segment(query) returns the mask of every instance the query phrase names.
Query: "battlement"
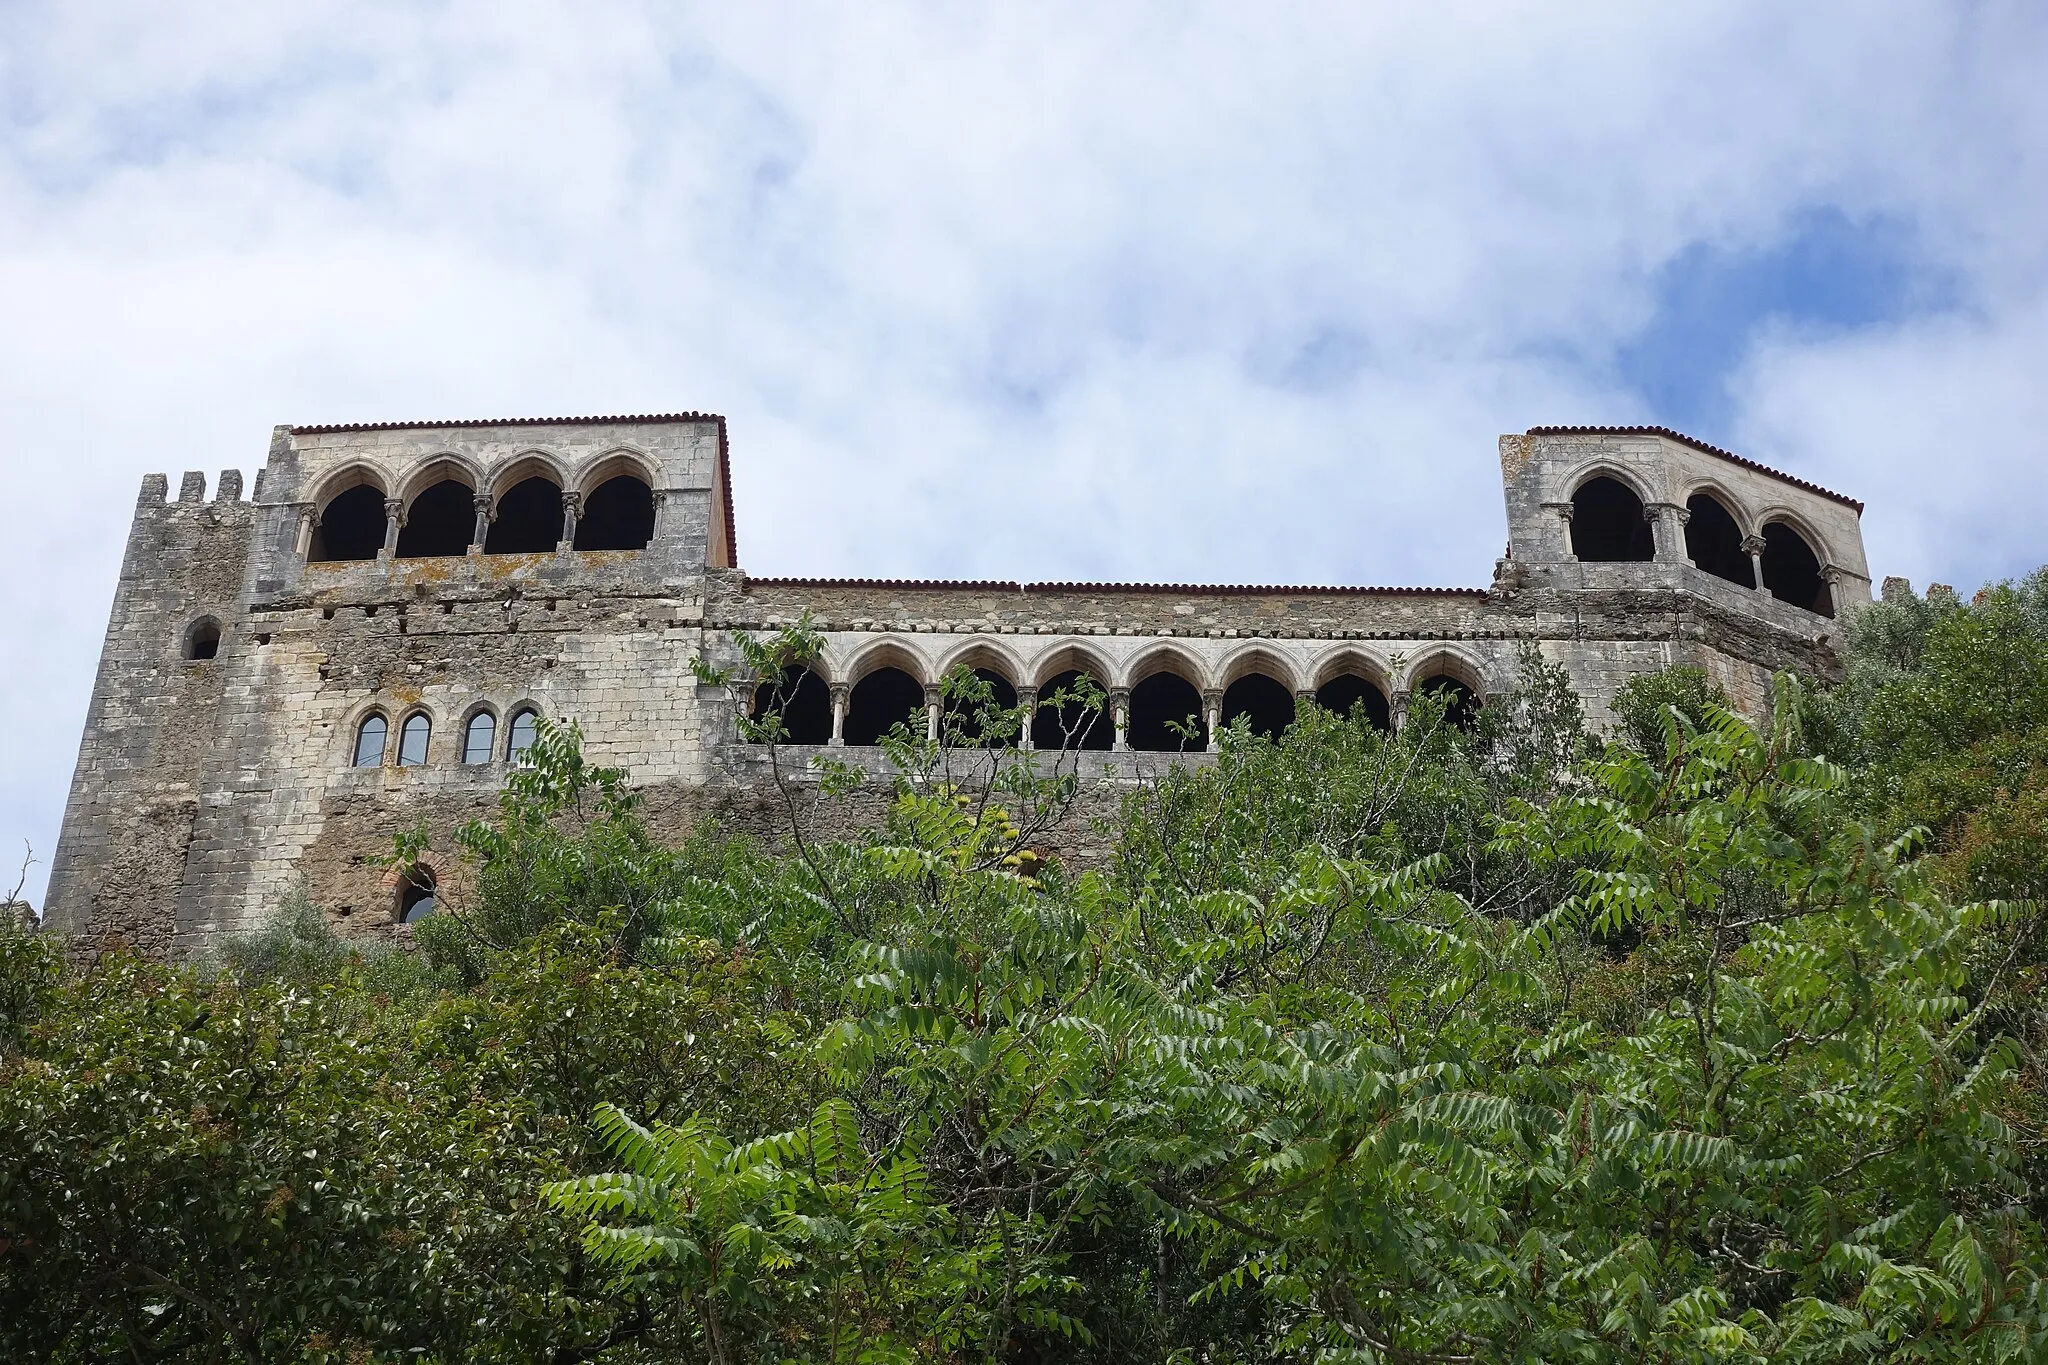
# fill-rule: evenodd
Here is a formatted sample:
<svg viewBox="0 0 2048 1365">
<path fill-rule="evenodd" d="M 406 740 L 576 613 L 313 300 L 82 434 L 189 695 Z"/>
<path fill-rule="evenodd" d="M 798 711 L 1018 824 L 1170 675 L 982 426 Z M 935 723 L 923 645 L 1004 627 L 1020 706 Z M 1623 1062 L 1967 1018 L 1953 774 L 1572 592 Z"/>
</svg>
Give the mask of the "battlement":
<svg viewBox="0 0 2048 1365">
<path fill-rule="evenodd" d="M 1775 669 L 1832 674 L 1834 615 L 1870 597 L 1857 502 L 1664 429 L 1538 428 L 1500 440 L 1509 548 L 1486 589 L 753 578 L 738 568 L 726 422 L 709 413 L 277 427 L 247 500 L 239 471 L 183 475 L 176 500 L 159 473 L 143 479 L 50 884 L 48 923 L 94 939 L 116 935 L 166 953 L 256 925 L 297 885 L 350 932 L 400 935 L 439 877 L 460 877 L 449 834 L 463 820 L 488 813 L 537 716 L 578 721 L 594 760 L 623 767 L 676 829 L 708 813 L 766 829 L 764 755 L 741 740 L 724 694 L 697 686 L 689 661 L 737 662 L 733 631 L 769 632 L 807 619 L 823 634 L 823 652 L 784 684 L 794 758 L 828 752 L 880 772 L 879 734 L 907 717 L 938 725 L 940 680 L 956 667 L 975 670 L 1004 702 L 1030 707 L 1081 673 L 1103 686 L 1108 709 L 1078 737 L 1085 788 L 1066 851 L 1087 857 L 1089 820 L 1141 775 L 1173 762 L 1201 762 L 1218 729 L 1237 720 L 1275 732 L 1311 701 L 1398 728 L 1417 692 L 1440 690 L 1467 709 L 1512 686 L 1523 649 L 1564 666 L 1597 718 L 1629 676 L 1680 662 L 1705 667 L 1741 705 L 1763 707 Z M 435 839 L 422 884 L 395 885 L 378 866 L 395 832 L 425 820 Z M 1062 737 L 1036 723 L 1019 743 L 1044 749 Z"/>
</svg>

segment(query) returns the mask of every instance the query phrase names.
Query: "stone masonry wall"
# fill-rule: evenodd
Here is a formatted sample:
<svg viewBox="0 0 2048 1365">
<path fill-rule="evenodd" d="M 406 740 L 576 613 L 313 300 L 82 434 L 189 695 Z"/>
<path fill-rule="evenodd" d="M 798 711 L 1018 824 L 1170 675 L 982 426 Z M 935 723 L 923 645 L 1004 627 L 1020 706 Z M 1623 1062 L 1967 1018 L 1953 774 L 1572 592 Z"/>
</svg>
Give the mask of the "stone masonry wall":
<svg viewBox="0 0 2048 1365">
<path fill-rule="evenodd" d="M 732 631 L 771 632 L 808 616 L 827 640 L 816 670 L 840 693 L 885 664 L 931 686 L 955 664 L 994 668 L 1024 689 L 1079 666 L 1116 691 L 1164 669 L 1181 674 L 1211 702 L 1244 673 L 1261 671 L 1300 695 L 1345 671 L 1371 679 L 1396 705 L 1425 677 L 1447 672 L 1484 695 L 1513 686 L 1520 650 L 1532 646 L 1567 669 L 1596 719 L 1629 676 L 1679 662 L 1704 666 L 1744 708 L 1762 710 L 1776 669 L 1832 676 L 1835 622 L 1699 571 L 1662 531 L 1655 562 L 1582 564 L 1572 558 L 1555 506 L 1587 468 L 1622 471 L 1666 510 L 1705 476 L 1749 518 L 1795 515 L 1841 574 L 1846 601 L 1867 578 L 1851 503 L 1641 432 L 1502 439 L 1511 551 L 1488 590 L 815 581 L 748 578 L 733 562 L 722 421 L 687 413 L 663 418 L 277 430 L 250 502 L 230 475 L 210 503 L 196 474 L 170 503 L 161 476 L 144 481 L 50 883 L 45 922 L 93 941 L 116 935 L 162 954 L 257 925 L 299 887 L 351 933 L 398 935 L 395 885 L 379 865 L 397 832 L 424 820 L 444 887 L 461 886 L 452 830 L 493 810 L 505 778 L 504 724 L 522 706 L 581 725 L 592 760 L 627 768 L 658 831 L 676 836 L 706 817 L 777 839 L 790 819 L 758 748 L 738 743 L 727 697 L 690 676 L 692 657 L 733 662 Z M 654 540 L 643 550 L 306 563 L 309 523 L 339 488 L 373 482 L 396 507 L 431 481 L 456 476 L 483 498 L 536 471 L 584 492 L 624 468 L 649 481 L 658 506 Z M 1171 756 L 1117 751 L 1080 756 L 1083 794 L 1049 848 L 1083 864 L 1104 855 L 1102 821 Z M 795 800 L 823 834 L 847 833 L 880 817 L 879 794 L 827 809 L 799 777 Z M 356 727 L 374 710 L 392 727 L 384 764 L 352 766 Z M 465 722 L 481 707 L 499 718 L 491 762 L 463 763 Z M 416 712 L 432 721 L 426 764 L 395 766 L 396 732 Z M 223 626 L 218 658 L 196 663 L 181 655 L 192 622 L 210 615 Z M 880 750 L 833 747 L 832 753 L 886 776 Z"/>
</svg>

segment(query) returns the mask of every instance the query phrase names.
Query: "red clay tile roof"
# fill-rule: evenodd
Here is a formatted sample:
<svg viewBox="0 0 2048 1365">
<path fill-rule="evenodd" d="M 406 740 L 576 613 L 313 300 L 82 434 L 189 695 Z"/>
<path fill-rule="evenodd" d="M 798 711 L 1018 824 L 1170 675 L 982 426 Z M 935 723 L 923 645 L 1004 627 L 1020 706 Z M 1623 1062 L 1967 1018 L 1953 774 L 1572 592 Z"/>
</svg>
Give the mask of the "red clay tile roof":
<svg viewBox="0 0 2048 1365">
<path fill-rule="evenodd" d="M 1541 426 L 1528 429 L 1526 435 L 1655 435 L 1676 441 L 1689 447 L 1785 482 L 1850 507 L 1860 515 L 1865 508 L 1862 502 L 1665 427 L 1659 426 L 1608 427 L 1604 426 Z"/>
<path fill-rule="evenodd" d="M 993 591 L 1016 592 L 1077 592 L 1241 596 L 1298 595 L 1387 596 L 1457 596 L 1486 597 L 1485 590 L 1476 588 L 1424 588 L 1377 586 L 1069 582 L 1044 582 L 796 577 L 747 577 L 746 586 Z"/>
<path fill-rule="evenodd" d="M 694 412 L 597 416 L 490 419 L 465 419 L 434 421 L 399 421 L 293 426 L 292 435 L 412 429 L 480 428 L 502 426 L 551 426 L 632 423 L 714 422 L 718 432 L 718 482 L 724 490 L 727 546 L 734 563 L 738 562 L 735 519 L 732 500 L 727 423 L 723 415 Z"/>
</svg>

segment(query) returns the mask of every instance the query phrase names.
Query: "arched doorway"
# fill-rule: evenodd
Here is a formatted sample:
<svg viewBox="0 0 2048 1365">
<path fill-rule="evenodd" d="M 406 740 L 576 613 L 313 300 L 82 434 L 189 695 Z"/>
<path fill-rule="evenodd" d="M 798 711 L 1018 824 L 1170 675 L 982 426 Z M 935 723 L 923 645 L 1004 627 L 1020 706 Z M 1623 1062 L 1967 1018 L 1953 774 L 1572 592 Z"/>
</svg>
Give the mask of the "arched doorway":
<svg viewBox="0 0 2048 1365">
<path fill-rule="evenodd" d="M 1241 716 L 1247 720 L 1251 733 L 1277 740 L 1295 718 L 1295 698 L 1291 689 L 1264 673 L 1254 672 L 1238 678 L 1224 693 L 1221 705 L 1221 724 L 1228 728 Z"/>
<path fill-rule="evenodd" d="M 564 522 L 561 490 L 557 484 L 545 476 L 533 476 L 520 481 L 498 498 L 496 514 L 490 526 L 484 547 L 486 554 L 545 553 L 558 548 Z"/>
<path fill-rule="evenodd" d="M 603 482 L 584 499 L 574 539 L 574 549 L 582 551 L 613 551 L 642 549 L 652 540 L 655 512 L 652 491 L 644 480 L 632 475 L 619 475 Z"/>
<path fill-rule="evenodd" d="M 1329 679 L 1316 692 L 1316 703 L 1342 717 L 1350 717 L 1356 709 L 1361 710 L 1368 723 L 1383 733 L 1391 731 L 1391 708 L 1386 694 L 1370 679 L 1356 673 L 1343 673 Z"/>
<path fill-rule="evenodd" d="M 447 479 L 432 485 L 414 498 L 408 510 L 396 544 L 396 558 L 414 558 L 465 555 L 470 544 L 475 524 L 475 494 L 468 486 L 454 479 Z"/>
<path fill-rule="evenodd" d="M 772 713 L 779 713 L 784 733 L 780 742 L 805 745 L 824 745 L 830 742 L 832 723 L 831 701 L 828 685 L 814 671 L 800 665 L 791 665 L 779 679 L 764 680 L 755 688 L 750 717 L 757 722 L 765 720 Z"/>
<path fill-rule="evenodd" d="M 1754 589 L 1755 579 L 1751 557 L 1743 545 L 1743 535 L 1733 515 L 1715 496 L 1703 492 L 1692 495 L 1687 502 L 1688 518 L 1685 529 L 1685 543 L 1688 556 L 1697 568 L 1745 588 Z"/>
<path fill-rule="evenodd" d="M 348 562 L 374 560 L 383 546 L 386 526 L 383 492 L 372 485 L 364 484 L 346 490 L 329 500 L 316 523 L 308 556 L 309 562 Z"/>
<path fill-rule="evenodd" d="M 1604 475 L 1589 479 L 1574 493 L 1571 537 L 1574 555 L 1582 561 L 1597 562 L 1648 561 L 1654 559 L 1654 543 L 1642 500 L 1622 482 Z"/>
<path fill-rule="evenodd" d="M 1106 702 L 1093 710 L 1083 706 L 1073 695 L 1079 691 L 1082 679 L 1091 676 L 1081 670 L 1068 668 L 1048 680 L 1039 687 L 1039 704 L 1031 722 L 1032 743 L 1035 749 L 1058 751 L 1064 749 L 1095 751 L 1107 751 L 1113 747 L 1114 724 Z M 1061 702 L 1054 702 L 1063 693 L 1068 694 Z"/>
<path fill-rule="evenodd" d="M 843 729 L 844 742 L 850 746 L 873 746 L 897 723 L 907 723 L 913 735 L 921 736 L 925 731 L 923 720 L 925 713 L 924 688 L 915 678 L 898 668 L 882 666 L 867 674 L 852 689 Z"/>
<path fill-rule="evenodd" d="M 1131 749 L 1154 752 L 1189 752 L 1205 750 L 1209 741 L 1200 693 L 1194 685 L 1173 672 L 1157 672 L 1139 682 L 1130 692 L 1127 741 Z M 1192 735 L 1182 735 L 1173 726 L 1192 727 Z"/>
<path fill-rule="evenodd" d="M 1765 587 L 1775 598 L 1829 618 L 1835 614 L 1832 594 L 1823 574 L 1820 559 L 1805 538 L 1791 526 L 1782 522 L 1771 522 L 1763 530 L 1762 572 Z"/>
</svg>

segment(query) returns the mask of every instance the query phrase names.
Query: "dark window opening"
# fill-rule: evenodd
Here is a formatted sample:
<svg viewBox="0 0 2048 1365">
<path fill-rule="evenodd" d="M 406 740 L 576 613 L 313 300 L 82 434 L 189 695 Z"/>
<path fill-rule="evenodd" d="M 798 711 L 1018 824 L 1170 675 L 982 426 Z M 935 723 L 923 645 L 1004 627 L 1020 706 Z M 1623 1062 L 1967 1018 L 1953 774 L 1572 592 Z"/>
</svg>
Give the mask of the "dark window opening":
<svg viewBox="0 0 2048 1365">
<path fill-rule="evenodd" d="M 403 924 L 412 924 L 434 913 L 437 907 L 437 883 L 434 873 L 428 868 L 416 866 L 401 885 L 396 917 Z"/>
<path fill-rule="evenodd" d="M 1834 616 L 1832 595 L 1823 574 L 1819 559 L 1803 537 L 1789 525 L 1775 521 L 1765 527 L 1763 533 L 1762 568 L 1765 587 L 1775 598 L 1824 616 Z"/>
<path fill-rule="evenodd" d="M 1203 717 L 1201 696 L 1194 685 L 1175 674 L 1162 672 L 1150 676 L 1131 690 L 1126 740 L 1132 749 L 1156 752 L 1200 751 L 1206 749 L 1209 739 Z M 1193 735 L 1188 737 L 1169 728 L 1169 724 L 1192 725 Z"/>
<path fill-rule="evenodd" d="M 1002 675 L 988 668 L 977 668 L 971 671 L 973 678 L 987 687 L 991 695 L 985 702 L 957 696 L 947 697 L 942 722 L 951 741 L 973 747 L 1015 747 L 1019 741 L 1013 724 L 1006 733 L 985 729 L 983 719 L 1001 723 L 1005 716 L 1013 717 L 1018 703 L 1017 689 Z"/>
<path fill-rule="evenodd" d="M 1048 681 L 1039 688 L 1039 704 L 1030 724 L 1034 748 L 1057 751 L 1062 749 L 1106 751 L 1113 747 L 1114 727 L 1106 699 L 1092 712 L 1071 694 L 1058 706 L 1052 700 L 1061 692 L 1076 693 L 1085 674 L 1078 670 L 1066 670 Z"/>
<path fill-rule="evenodd" d="M 383 715 L 373 714 L 368 716 L 360 723 L 352 757 L 352 765 L 356 767 L 376 767 L 382 764 L 387 734 L 387 723 Z"/>
<path fill-rule="evenodd" d="M 495 516 L 487 535 L 484 552 L 490 554 L 543 553 L 555 550 L 559 544 L 564 521 L 561 490 L 552 480 L 536 475 L 516 484 L 499 499 Z"/>
<path fill-rule="evenodd" d="M 1687 502 L 1688 519 L 1685 528 L 1685 543 L 1688 556 L 1697 568 L 1745 588 L 1753 589 L 1755 585 L 1751 556 L 1743 548 L 1743 536 L 1733 516 L 1719 500 L 1707 493 L 1692 495 Z"/>
<path fill-rule="evenodd" d="M 1641 500 L 1621 482 L 1603 475 L 1587 481 L 1574 495 L 1571 534 L 1574 554 L 1582 561 L 1602 562 L 1648 561 L 1654 559 L 1654 542 Z"/>
<path fill-rule="evenodd" d="M 1415 689 L 1418 693 L 1435 695 L 1445 699 L 1444 721 L 1456 729 L 1468 729 L 1480 705 L 1475 691 L 1463 681 L 1448 674 L 1436 674 L 1422 681 Z"/>
<path fill-rule="evenodd" d="M 383 546 L 386 527 L 386 516 L 383 493 L 372 485 L 359 485 L 340 494 L 329 501 L 316 524 L 309 552 L 309 562 L 342 562 L 374 560 Z"/>
<path fill-rule="evenodd" d="M 923 685 L 900 669 L 884 667 L 869 674 L 853 687 L 843 728 L 844 742 L 850 746 L 873 746 L 897 723 L 907 723 L 914 737 L 925 734 Z"/>
<path fill-rule="evenodd" d="M 1247 717 L 1251 733 L 1276 740 L 1295 718 L 1295 699 L 1290 689 L 1268 675 L 1253 673 L 1237 679 L 1225 692 L 1222 699 L 1221 724 L 1227 727 L 1241 716 Z"/>
<path fill-rule="evenodd" d="M 785 732 L 781 741 L 792 744 L 823 745 L 830 742 L 832 721 L 829 688 L 822 678 L 807 668 L 791 665 L 778 680 L 762 681 L 755 690 L 751 718 L 761 722 L 772 712 L 779 712 Z"/>
<path fill-rule="evenodd" d="M 412 500 L 398 538 L 395 553 L 398 558 L 457 556 L 465 554 L 471 542 L 475 523 L 475 494 L 468 486 L 451 479 L 434 484 Z"/>
<path fill-rule="evenodd" d="M 537 740 L 537 713 L 529 708 L 516 711 L 510 721 L 507 748 L 507 759 L 514 763 L 522 763 L 527 752 Z"/>
<path fill-rule="evenodd" d="M 187 642 L 186 659 L 194 661 L 205 661 L 217 658 L 221 639 L 221 629 L 217 622 L 210 619 L 200 622 L 191 629 Z"/>
<path fill-rule="evenodd" d="M 490 711 L 479 711 L 470 718 L 465 735 L 463 762 L 468 765 L 490 764 L 494 756 L 496 723 L 495 717 Z"/>
<path fill-rule="evenodd" d="M 407 718 L 401 728 L 398 763 L 402 767 L 417 767 L 426 765 L 431 728 L 431 722 L 424 713 L 415 713 Z"/>
<path fill-rule="evenodd" d="M 1391 731 L 1391 709 L 1385 693 L 1371 680 L 1355 674 L 1342 674 L 1325 682 L 1316 694 L 1317 704 L 1341 716 L 1349 718 L 1355 708 L 1362 707 L 1367 722 L 1381 732 Z"/>
<path fill-rule="evenodd" d="M 585 499 L 574 539 L 574 549 L 591 551 L 636 550 L 644 548 L 652 539 L 655 514 L 652 491 L 643 480 L 627 474 L 605 481 Z"/>
</svg>

